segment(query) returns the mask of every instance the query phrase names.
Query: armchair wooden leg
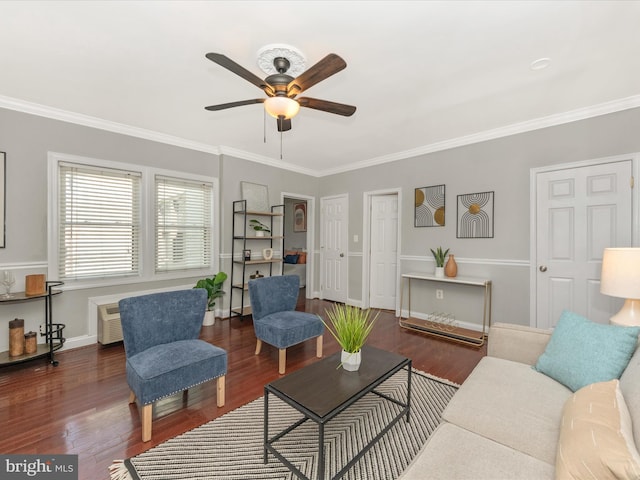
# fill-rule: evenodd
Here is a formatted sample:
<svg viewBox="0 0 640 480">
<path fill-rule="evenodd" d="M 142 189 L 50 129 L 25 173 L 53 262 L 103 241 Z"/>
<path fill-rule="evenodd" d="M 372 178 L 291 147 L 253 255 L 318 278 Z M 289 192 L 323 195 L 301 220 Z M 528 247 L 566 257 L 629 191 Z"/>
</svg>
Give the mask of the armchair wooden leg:
<svg viewBox="0 0 640 480">
<path fill-rule="evenodd" d="M 255 354 L 256 355 L 260 354 L 262 346 L 262 341 L 259 339 L 257 339 Z"/>
<path fill-rule="evenodd" d="M 142 441 L 146 442 L 151 440 L 152 432 L 152 420 L 153 404 L 147 404 L 142 407 Z"/>
<path fill-rule="evenodd" d="M 323 354 L 323 336 L 321 335 L 317 337 L 316 342 L 317 342 L 316 347 L 316 354 L 317 358 L 321 358 Z"/>
<path fill-rule="evenodd" d="M 286 369 L 286 348 L 282 348 L 284 349 L 279 349 L 279 374 L 284 374 Z"/>
<path fill-rule="evenodd" d="M 134 392 L 132 391 L 130 391 L 130 393 L 128 403 L 131 404 L 136 402 L 136 397 Z"/>
<path fill-rule="evenodd" d="M 217 378 L 217 406 L 222 408 L 225 404 L 225 377 L 224 375 Z"/>
</svg>

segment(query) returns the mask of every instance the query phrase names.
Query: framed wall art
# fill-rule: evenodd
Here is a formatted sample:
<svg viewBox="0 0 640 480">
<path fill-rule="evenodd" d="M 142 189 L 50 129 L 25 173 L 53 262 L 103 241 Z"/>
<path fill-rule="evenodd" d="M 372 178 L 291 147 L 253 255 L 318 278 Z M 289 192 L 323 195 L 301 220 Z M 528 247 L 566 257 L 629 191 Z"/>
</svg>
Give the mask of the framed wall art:
<svg viewBox="0 0 640 480">
<path fill-rule="evenodd" d="M 493 238 L 494 234 L 494 192 L 483 192 L 478 193 L 458 195 L 457 200 L 457 238 Z"/>
<path fill-rule="evenodd" d="M 293 232 L 307 232 L 307 219 L 306 210 L 307 206 L 306 202 L 294 204 L 293 215 Z"/>
<path fill-rule="evenodd" d="M 241 184 L 242 200 L 247 200 L 246 208 L 248 211 L 261 212 L 268 212 L 270 208 L 269 205 L 268 188 L 266 185 L 262 185 L 249 182 L 242 181 Z"/>
<path fill-rule="evenodd" d="M 445 185 L 437 185 L 418 188 L 415 189 L 414 227 L 440 227 L 445 225 Z"/>
</svg>

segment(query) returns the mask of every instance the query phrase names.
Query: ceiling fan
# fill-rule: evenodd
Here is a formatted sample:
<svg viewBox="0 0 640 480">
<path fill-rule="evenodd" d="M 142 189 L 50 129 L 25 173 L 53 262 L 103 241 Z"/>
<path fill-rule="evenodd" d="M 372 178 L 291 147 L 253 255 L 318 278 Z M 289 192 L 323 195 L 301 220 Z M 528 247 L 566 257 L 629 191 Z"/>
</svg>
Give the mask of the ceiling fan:
<svg viewBox="0 0 640 480">
<path fill-rule="evenodd" d="M 276 73 L 268 76 L 263 80 L 224 55 L 217 53 L 207 53 L 206 58 L 243 78 L 263 90 L 267 98 L 238 101 L 205 107 L 206 110 L 216 111 L 234 107 L 259 103 L 264 103 L 266 111 L 277 120 L 278 131 L 283 132 L 291 129 L 291 118 L 297 114 L 301 106 L 344 116 L 352 116 L 357 107 L 339 103 L 307 97 L 296 98 L 299 94 L 345 68 L 347 63 L 339 56 L 333 53 L 328 55 L 295 78 L 286 73 L 291 66 L 290 60 L 280 55 L 272 60 Z"/>
</svg>

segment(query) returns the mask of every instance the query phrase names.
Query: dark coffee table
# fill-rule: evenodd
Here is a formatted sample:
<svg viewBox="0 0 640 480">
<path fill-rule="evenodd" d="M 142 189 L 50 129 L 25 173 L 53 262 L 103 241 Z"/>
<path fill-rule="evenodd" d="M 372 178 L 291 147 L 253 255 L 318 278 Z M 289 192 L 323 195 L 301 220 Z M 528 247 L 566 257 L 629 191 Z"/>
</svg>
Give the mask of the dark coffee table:
<svg viewBox="0 0 640 480">
<path fill-rule="evenodd" d="M 409 422 L 411 393 L 411 360 L 397 354 L 366 346 L 362 350 L 362 363 L 358 371 L 350 372 L 337 367 L 340 363 L 340 352 L 328 357 L 266 385 L 264 397 L 264 461 L 266 465 L 268 452 L 272 453 L 295 474 L 300 478 L 310 480 L 275 448 L 274 443 L 309 419 L 318 424 L 318 479 L 325 480 L 325 451 L 324 440 L 325 424 L 367 394 L 373 393 L 386 400 L 402 407 L 398 414 L 335 475 L 334 479 L 341 478 L 388 430 L 404 416 Z M 269 439 L 268 423 L 269 419 L 269 394 L 273 394 L 301 413 L 304 417 Z M 407 397 L 404 403 L 375 390 L 381 384 L 402 369 L 407 369 Z"/>
</svg>

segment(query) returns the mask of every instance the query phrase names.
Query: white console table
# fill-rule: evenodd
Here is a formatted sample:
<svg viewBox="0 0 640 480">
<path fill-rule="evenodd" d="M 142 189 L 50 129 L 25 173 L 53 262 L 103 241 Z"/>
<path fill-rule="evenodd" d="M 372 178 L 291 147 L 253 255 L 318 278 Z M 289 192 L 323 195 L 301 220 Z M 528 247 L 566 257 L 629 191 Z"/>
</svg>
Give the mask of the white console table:
<svg viewBox="0 0 640 480">
<path fill-rule="evenodd" d="M 486 340 L 488 328 L 491 324 L 491 280 L 463 276 L 436 278 L 433 274 L 423 273 L 406 273 L 401 275 L 400 309 L 399 323 L 401 327 L 448 338 L 460 342 L 477 346 L 482 346 Z M 420 281 L 435 282 L 482 287 L 484 295 L 484 302 L 482 318 L 482 332 L 477 332 L 444 324 L 434 320 L 425 320 L 411 317 L 411 287 L 412 281 Z M 408 291 L 407 318 L 402 318 L 405 283 Z"/>
</svg>

